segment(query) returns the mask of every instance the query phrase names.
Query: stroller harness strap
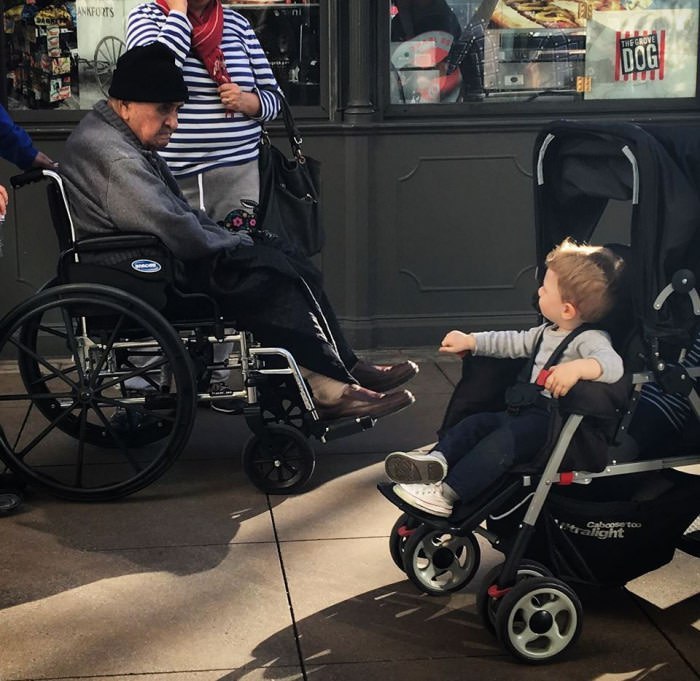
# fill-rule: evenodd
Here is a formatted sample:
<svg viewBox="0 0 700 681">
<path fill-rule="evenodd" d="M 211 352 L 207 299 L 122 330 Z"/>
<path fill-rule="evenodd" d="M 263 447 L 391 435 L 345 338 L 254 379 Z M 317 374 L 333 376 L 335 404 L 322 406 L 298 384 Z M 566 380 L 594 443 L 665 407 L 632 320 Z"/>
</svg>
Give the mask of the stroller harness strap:
<svg viewBox="0 0 700 681">
<path fill-rule="evenodd" d="M 518 375 L 517 382 L 506 390 L 505 400 L 508 412 L 517 413 L 523 408 L 535 405 L 546 406 L 550 405 L 549 398 L 542 396 L 542 391 L 551 367 L 557 364 L 566 349 L 573 340 L 583 332 L 595 328 L 591 325 L 585 323 L 580 325 L 565 336 L 549 357 L 533 383 L 530 379 L 546 328 L 551 328 L 551 324 L 542 328 L 534 345 L 530 358 Z"/>
</svg>

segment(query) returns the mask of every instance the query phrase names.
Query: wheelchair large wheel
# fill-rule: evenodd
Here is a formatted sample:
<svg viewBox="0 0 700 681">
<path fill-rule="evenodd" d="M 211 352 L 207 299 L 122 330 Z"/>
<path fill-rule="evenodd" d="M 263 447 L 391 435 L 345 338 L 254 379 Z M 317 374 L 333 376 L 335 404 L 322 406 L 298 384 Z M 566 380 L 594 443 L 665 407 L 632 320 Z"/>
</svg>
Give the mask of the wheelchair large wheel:
<svg viewBox="0 0 700 681">
<path fill-rule="evenodd" d="M 33 395 L 41 393 L 46 397 L 35 401 L 34 405 L 48 421 L 53 421 L 63 410 L 67 402 L 64 380 L 56 380 L 56 376 L 46 367 L 40 346 L 48 334 L 65 337 L 65 330 L 56 329 L 52 322 L 47 323 L 46 315 L 35 315 L 26 320 L 19 332 L 19 343 L 29 351 L 20 352 L 17 359 L 20 376 L 27 391 Z M 120 438 L 113 437 L 101 421 L 90 420 L 82 425 L 80 411 L 65 414 L 56 423 L 56 428 L 85 443 L 103 448 L 118 448 L 124 443 L 131 447 L 140 447 L 165 437 L 169 430 L 160 418 L 139 418 L 134 409 L 121 411 L 121 417 L 126 427 L 120 429 Z M 130 382 L 139 384 L 142 389 L 129 391 L 127 382 L 119 385 L 121 396 L 126 397 L 129 393 L 153 396 L 161 392 L 158 367 L 153 367 L 153 361 L 163 357 L 159 347 L 155 345 L 145 347 L 115 348 L 110 359 L 111 364 L 117 365 L 121 372 L 133 372 Z M 74 382 L 78 377 L 79 365 L 72 353 L 70 362 L 63 362 L 62 376 Z M 102 385 L 112 377 L 104 370 L 95 380 Z"/>
<path fill-rule="evenodd" d="M 437 596 L 459 590 L 471 581 L 478 568 L 480 561 L 480 548 L 476 538 L 471 532 L 461 536 L 442 531 L 422 524 L 412 535 L 406 543 L 403 554 L 405 571 L 410 580 L 422 591 L 428 594 Z"/>
<path fill-rule="evenodd" d="M 294 427 L 281 424 L 273 424 L 266 426 L 264 435 L 253 435 L 245 445 L 242 455 L 243 468 L 250 481 L 261 491 L 271 494 L 293 494 L 306 484 L 313 473 L 315 462 L 314 452 L 306 437 Z"/>
<path fill-rule="evenodd" d="M 13 471 L 58 496 L 72 500 L 95 501 L 115 499 L 137 491 L 157 479 L 172 464 L 187 441 L 194 421 L 196 392 L 189 356 L 176 332 L 156 310 L 131 295 L 117 289 L 100 285 L 74 284 L 48 288 L 9 312 L 0 331 L 0 352 L 5 360 L 13 360 L 18 368 L 14 393 L 0 396 L 3 423 L 0 456 Z"/>
<path fill-rule="evenodd" d="M 582 619 L 582 608 L 580 600 L 573 590 L 561 580 L 551 577 L 534 577 L 518 582 L 503 598 L 496 612 L 496 629 L 499 642 L 518 660 L 533 664 L 551 661 L 566 651 L 577 639 L 581 631 Z"/>
<path fill-rule="evenodd" d="M 492 597 L 489 593 L 490 587 L 496 583 L 503 569 L 503 564 L 499 564 L 493 568 L 486 574 L 478 591 L 476 603 L 477 609 L 484 625 L 492 634 L 496 635 L 496 613 L 501 599 Z M 552 576 L 551 570 L 536 561 L 528 560 L 522 560 L 517 568 L 516 583 L 528 578 Z"/>
</svg>

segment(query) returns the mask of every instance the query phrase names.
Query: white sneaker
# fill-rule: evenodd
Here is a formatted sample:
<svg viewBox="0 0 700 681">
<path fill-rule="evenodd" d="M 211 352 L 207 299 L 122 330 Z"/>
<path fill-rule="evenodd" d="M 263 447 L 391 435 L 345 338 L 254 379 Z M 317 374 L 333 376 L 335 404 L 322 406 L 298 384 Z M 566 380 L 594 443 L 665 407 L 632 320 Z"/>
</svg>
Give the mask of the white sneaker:
<svg viewBox="0 0 700 681">
<path fill-rule="evenodd" d="M 400 484 L 394 485 L 393 490 L 397 496 L 412 506 L 433 515 L 444 517 L 449 517 L 452 513 L 453 503 L 447 499 L 443 493 L 442 483 L 438 482 L 433 484 Z"/>
<path fill-rule="evenodd" d="M 412 483 L 436 483 L 442 481 L 447 474 L 448 468 L 446 458 L 439 452 L 424 453 L 419 451 L 405 452 L 396 451 L 388 455 L 385 460 L 385 471 L 388 477 L 395 482 L 407 484 Z"/>
</svg>

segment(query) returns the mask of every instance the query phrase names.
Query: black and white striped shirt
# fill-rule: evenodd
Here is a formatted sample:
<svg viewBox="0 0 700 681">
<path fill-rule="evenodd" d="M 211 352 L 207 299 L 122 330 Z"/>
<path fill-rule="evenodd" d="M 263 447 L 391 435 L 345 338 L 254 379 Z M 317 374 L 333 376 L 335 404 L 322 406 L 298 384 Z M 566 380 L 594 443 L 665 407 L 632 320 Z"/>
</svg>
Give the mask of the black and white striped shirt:
<svg viewBox="0 0 700 681">
<path fill-rule="evenodd" d="M 674 429 L 680 431 L 691 413 L 691 407 L 689 401 L 684 397 L 678 394 L 669 394 L 665 392 L 655 383 L 647 383 L 642 388 L 640 395 L 640 400 L 648 403 L 657 408 L 672 425 Z M 681 363 L 684 367 L 695 367 L 700 366 L 700 333 L 698 333 Z"/>
<path fill-rule="evenodd" d="M 275 93 L 261 88 L 277 88 L 277 84 L 263 50 L 249 22 L 240 14 L 227 7 L 223 8 L 224 24 L 221 45 L 230 79 L 240 86 L 243 91 L 256 91 L 261 101 L 261 114 L 256 120 L 239 113 L 227 114 L 218 95 L 217 85 L 207 72 L 202 61 L 191 51 L 191 25 L 185 14 L 173 10 L 167 15 L 154 3 L 149 2 L 138 6 L 129 13 L 126 39 L 127 49 L 159 40 L 175 52 L 178 65 L 182 66 L 183 74 L 189 93 L 189 101 L 180 109 L 178 130 L 172 135 L 169 146 L 160 152 L 175 176 L 185 177 L 218 167 L 242 164 L 257 159 L 261 130 L 260 122 L 274 119 L 279 112 L 280 105 Z"/>
</svg>

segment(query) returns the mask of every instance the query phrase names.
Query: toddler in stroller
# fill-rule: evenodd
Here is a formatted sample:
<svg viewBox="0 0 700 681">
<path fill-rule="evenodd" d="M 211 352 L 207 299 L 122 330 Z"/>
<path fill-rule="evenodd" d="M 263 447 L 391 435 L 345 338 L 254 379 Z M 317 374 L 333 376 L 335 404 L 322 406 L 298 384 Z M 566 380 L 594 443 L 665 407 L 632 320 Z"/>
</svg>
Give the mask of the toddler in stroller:
<svg viewBox="0 0 700 681">
<path fill-rule="evenodd" d="M 515 359 L 529 357 L 519 382 L 509 390 L 507 411 L 475 413 L 448 429 L 431 452 L 395 452 L 386 457 L 385 466 L 388 476 L 395 482 L 394 493 L 407 503 L 428 513 L 448 518 L 456 501 L 469 502 L 512 467 L 531 461 L 547 440 L 551 397 L 563 397 L 580 379 L 616 383 L 623 375 L 623 361 L 612 347 L 608 334 L 592 327 L 611 309 L 623 261 L 607 248 L 577 245 L 566 239 L 546 257 L 547 272 L 538 293 L 540 312 L 550 322 L 524 331 L 483 332 L 474 334 L 452 331 L 443 338 L 440 351 L 460 355 L 470 352 L 480 355 Z"/>
<path fill-rule="evenodd" d="M 392 560 L 422 592 L 437 596 L 461 589 L 475 576 L 480 560 L 479 536 L 506 558 L 486 575 L 476 591 L 476 608 L 486 628 L 496 635 L 500 644 L 521 662 L 540 663 L 557 658 L 576 642 L 582 627 L 583 607 L 571 583 L 602 587 L 620 586 L 673 560 L 676 549 L 700 557 L 700 545 L 692 524 L 700 512 L 700 438 L 700 368 L 694 365 L 694 339 L 700 330 L 700 148 L 700 126 L 677 130 L 655 126 L 559 121 L 546 128 L 537 139 L 534 157 L 536 246 L 540 277 L 544 274 L 545 254 L 567 235 L 588 243 L 597 227 L 627 245 L 609 245 L 625 259 L 615 307 L 602 322 L 625 365 L 624 379 L 612 384 L 583 380 L 551 403 L 547 441 L 530 463 L 516 466 L 471 501 L 454 506 L 449 517 L 439 517 L 403 499 L 394 483 L 379 483 L 379 491 L 403 512 L 390 532 L 389 547 Z M 462 361 L 462 379 L 456 386 L 439 433 L 441 444 L 450 428 L 471 414 L 505 409 L 505 393 L 522 367 L 522 361 L 467 354 Z M 644 449 L 628 436 L 643 386 L 654 383 L 664 394 L 680 397 L 688 408 L 680 436 Z M 419 455 L 395 460 L 416 475 Z M 432 469 L 424 465 L 419 474 L 440 476 L 444 467 L 434 460 Z M 628 228 L 619 216 L 625 209 L 632 218 Z"/>
</svg>

